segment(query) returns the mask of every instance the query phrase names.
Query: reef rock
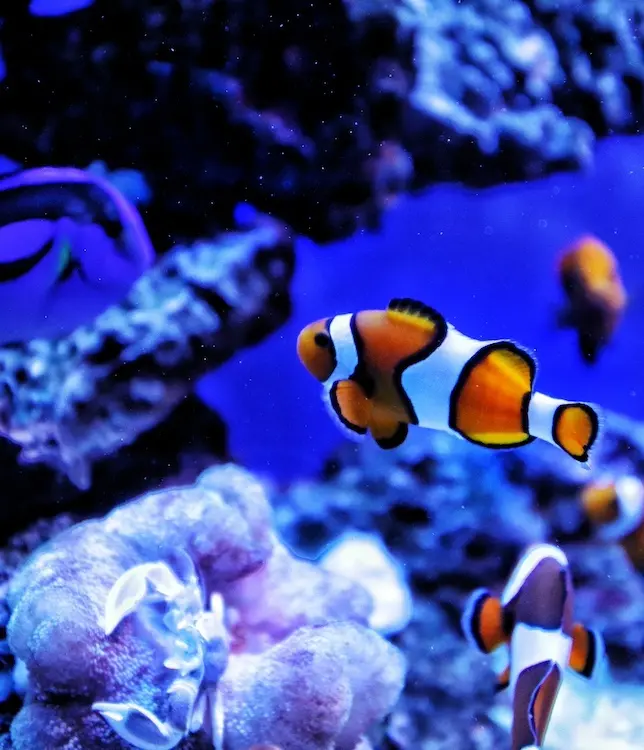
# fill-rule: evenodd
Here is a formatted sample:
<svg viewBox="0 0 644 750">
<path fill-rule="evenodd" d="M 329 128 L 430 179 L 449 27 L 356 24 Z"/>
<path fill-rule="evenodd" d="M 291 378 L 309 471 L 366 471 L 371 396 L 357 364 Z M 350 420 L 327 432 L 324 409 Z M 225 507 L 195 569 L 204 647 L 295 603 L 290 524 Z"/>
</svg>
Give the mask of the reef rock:
<svg viewBox="0 0 644 750">
<path fill-rule="evenodd" d="M 4 745 L 19 750 L 36 747 L 59 748 L 85 747 L 118 749 L 134 746 L 171 748 L 219 747 L 222 742 L 231 750 L 247 750 L 252 744 L 272 744 L 284 750 L 353 750 L 365 746 L 363 736 L 393 708 L 402 687 L 406 665 L 399 651 L 366 626 L 372 604 L 368 593 L 357 584 L 307 562 L 294 560 L 271 532 L 271 510 L 261 485 L 249 474 L 229 464 L 205 471 L 194 486 L 170 489 L 149 494 L 125 504 L 102 519 L 87 521 L 61 531 L 27 560 L 11 577 L 6 599 L 10 616 L 3 646 L 17 661 L 11 673 L 15 692 L 24 694 L 24 705 L 13 721 Z M 64 529 L 69 519 L 62 519 L 56 529 Z"/>
<path fill-rule="evenodd" d="M 287 543 L 298 552 L 314 558 L 350 530 L 378 534 L 405 571 L 415 601 L 412 623 L 392 639 L 406 655 L 410 668 L 406 687 L 388 725 L 385 747 L 406 750 L 421 747 L 467 750 L 495 749 L 509 742 L 504 722 L 497 722 L 496 711 L 505 699 L 494 697 L 494 676 L 487 659 L 467 647 L 458 623 L 466 595 L 480 586 L 499 591 L 523 550 L 531 543 L 547 541 L 560 545 L 569 557 L 575 588 L 575 612 L 579 619 L 603 632 L 613 678 L 633 683 L 642 679 L 644 658 L 642 607 L 644 581 L 619 546 L 602 544 L 593 536 L 579 499 L 584 484 L 607 471 L 617 474 L 641 474 L 644 467 L 644 427 L 614 414 L 607 414 L 605 435 L 593 456 L 591 472 L 582 468 L 554 446 L 536 442 L 524 448 L 506 452 L 489 451 L 445 434 L 416 429 L 399 449 L 383 452 L 370 441 L 345 444 L 329 461 L 319 481 L 301 481 L 272 493 L 276 522 Z M 579 711 L 593 705 L 628 708 L 628 701 L 614 697 L 620 683 L 578 693 Z M 613 731 L 602 718 L 601 738 L 617 742 L 629 735 L 630 717 L 618 714 Z M 560 725 L 553 732 L 553 749 L 571 745 L 557 744 L 554 738 L 571 736 L 571 729 Z"/>
<path fill-rule="evenodd" d="M 644 6 L 640 0 L 616 3 L 605 0 L 475 0 L 339 0 L 306 4 L 269 0 L 206 0 L 168 3 L 104 0 L 56 18 L 30 14 L 27 3 L 4 3 L 0 13 L 0 40 L 6 73 L 0 97 L 0 144 L 8 156 L 34 167 L 46 162 L 83 166 L 101 158 L 113 169 L 133 166 L 143 172 L 155 195 L 145 214 L 156 248 L 168 247 L 168 237 L 193 239 L 212 234 L 213 227 L 230 224 L 234 205 L 243 200 L 285 220 L 298 232 L 320 241 L 347 235 L 364 223 L 374 221 L 392 196 L 408 187 L 446 180 L 479 184 L 538 176 L 554 169 L 577 167 L 591 160 L 594 133 L 635 132 L 642 116 L 644 57 L 639 43 Z"/>
<path fill-rule="evenodd" d="M 107 310 L 92 325 L 80 328 L 66 338 L 54 341 L 39 340 L 0 349 L 0 433 L 21 447 L 19 461 L 24 464 L 43 463 L 65 473 L 80 489 L 90 487 L 92 463 L 129 445 L 142 433 L 162 422 L 191 391 L 194 382 L 242 347 L 256 342 L 285 320 L 290 310 L 288 290 L 294 263 L 291 237 L 282 225 L 260 216 L 254 226 L 245 231 L 227 233 L 214 240 L 177 247 L 137 282 L 124 302 Z"/>
</svg>

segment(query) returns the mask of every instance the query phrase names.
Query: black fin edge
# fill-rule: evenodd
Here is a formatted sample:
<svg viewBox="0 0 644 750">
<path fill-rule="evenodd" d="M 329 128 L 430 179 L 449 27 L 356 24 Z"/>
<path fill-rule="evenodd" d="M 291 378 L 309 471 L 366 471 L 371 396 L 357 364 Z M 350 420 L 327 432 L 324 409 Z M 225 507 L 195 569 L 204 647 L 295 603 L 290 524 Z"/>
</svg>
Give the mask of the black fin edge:
<svg viewBox="0 0 644 750">
<path fill-rule="evenodd" d="M 398 447 L 403 444 L 407 437 L 409 430 L 408 425 L 403 422 L 399 422 L 395 433 L 390 437 L 374 439 L 378 446 L 386 450 L 393 449 Z"/>
<path fill-rule="evenodd" d="M 529 407 L 532 396 L 536 374 L 536 364 L 533 358 L 527 352 L 510 341 L 504 340 L 491 343 L 482 347 L 467 361 L 462 370 L 450 396 L 450 403 L 448 424 L 451 429 L 469 442 L 494 450 L 505 450 L 524 446 L 534 441 L 535 437 L 529 434 Z M 492 352 L 499 349 L 508 349 L 527 359 L 530 371 L 530 389 L 522 396 L 521 411 L 521 426 L 527 437 L 523 440 L 512 444 L 492 445 L 474 440 L 456 427 L 456 409 L 463 389 L 473 369 Z"/>
<path fill-rule="evenodd" d="M 411 299 L 404 298 L 402 299 L 394 299 L 389 303 L 388 310 L 400 312 L 412 312 L 434 322 L 436 326 L 436 334 L 429 343 L 418 351 L 400 361 L 393 370 L 393 384 L 406 411 L 409 419 L 409 424 L 418 425 L 419 421 L 412 402 L 402 384 L 402 378 L 406 369 L 425 360 L 444 343 L 448 330 L 447 322 L 443 316 L 431 307 Z"/>
<path fill-rule="evenodd" d="M 558 406 L 554 413 L 552 427 L 552 437 L 555 444 L 561 448 L 569 456 L 580 463 L 586 463 L 589 458 L 590 452 L 599 434 L 599 419 L 597 413 L 589 404 L 581 402 L 569 402 Z M 591 423 L 591 433 L 588 443 L 584 446 L 584 450 L 581 456 L 573 456 L 568 453 L 557 437 L 557 427 L 562 415 L 567 409 L 573 407 L 579 407 L 588 415 Z"/>
<path fill-rule="evenodd" d="M 330 401 L 333 409 L 338 418 L 345 427 L 356 434 L 365 435 L 367 431 L 367 429 L 354 424 L 345 418 L 340 407 L 337 397 L 337 390 L 339 381 L 336 381 L 331 387 L 329 394 Z"/>
</svg>

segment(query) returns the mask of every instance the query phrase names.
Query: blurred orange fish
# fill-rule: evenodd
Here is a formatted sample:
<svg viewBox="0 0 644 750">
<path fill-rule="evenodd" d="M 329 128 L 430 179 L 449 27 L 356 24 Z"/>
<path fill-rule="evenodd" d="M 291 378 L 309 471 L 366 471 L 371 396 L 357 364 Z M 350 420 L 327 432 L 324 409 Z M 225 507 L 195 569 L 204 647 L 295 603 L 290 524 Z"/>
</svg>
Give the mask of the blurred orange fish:
<svg viewBox="0 0 644 750">
<path fill-rule="evenodd" d="M 605 542 L 615 542 L 621 546 L 630 560 L 637 569 L 644 572 L 644 484 L 637 476 L 625 475 L 617 478 L 605 478 L 596 480 L 586 485 L 581 493 L 581 502 L 585 515 L 596 530 L 598 538 Z"/>
<path fill-rule="evenodd" d="M 589 235 L 581 237 L 568 249 L 564 252 L 559 262 L 559 273 L 562 285 L 567 296 L 568 304 L 562 313 L 559 322 L 562 327 L 573 327 L 577 332 L 579 346 L 583 359 L 590 364 L 595 363 L 600 350 L 610 341 L 621 318 L 627 303 L 627 295 L 620 275 L 618 263 L 612 251 L 598 239 Z"/>
</svg>

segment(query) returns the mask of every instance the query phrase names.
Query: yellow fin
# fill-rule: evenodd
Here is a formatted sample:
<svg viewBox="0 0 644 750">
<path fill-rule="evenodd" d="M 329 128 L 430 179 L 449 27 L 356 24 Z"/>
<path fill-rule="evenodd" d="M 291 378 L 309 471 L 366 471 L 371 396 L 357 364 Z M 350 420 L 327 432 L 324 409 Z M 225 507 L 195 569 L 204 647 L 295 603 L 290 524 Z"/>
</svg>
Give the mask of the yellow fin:
<svg viewBox="0 0 644 750">
<path fill-rule="evenodd" d="M 535 366 L 534 361 L 530 355 L 509 342 L 508 343 L 494 350 L 491 356 L 497 360 L 497 365 L 501 373 L 514 380 L 523 387 L 526 391 L 532 389 L 535 373 Z"/>
<path fill-rule="evenodd" d="M 528 412 L 536 368 L 536 364 L 529 354 L 509 341 L 496 341 L 483 346 L 465 365 L 452 392 L 450 406 L 449 427 L 473 443 L 492 447 L 518 447 L 534 440 L 529 433 Z"/>
<path fill-rule="evenodd" d="M 553 436 L 556 443 L 573 458 L 582 463 L 587 463 L 592 449 L 597 440 L 600 428 L 600 418 L 598 413 L 592 405 L 583 403 L 568 403 L 559 406 L 555 412 L 553 423 Z"/>
<path fill-rule="evenodd" d="M 387 310 L 387 314 L 390 318 L 397 319 L 403 319 L 425 329 L 433 331 L 438 328 L 445 328 L 445 322 L 442 316 L 432 308 L 421 302 L 408 298 L 390 300 Z"/>
</svg>

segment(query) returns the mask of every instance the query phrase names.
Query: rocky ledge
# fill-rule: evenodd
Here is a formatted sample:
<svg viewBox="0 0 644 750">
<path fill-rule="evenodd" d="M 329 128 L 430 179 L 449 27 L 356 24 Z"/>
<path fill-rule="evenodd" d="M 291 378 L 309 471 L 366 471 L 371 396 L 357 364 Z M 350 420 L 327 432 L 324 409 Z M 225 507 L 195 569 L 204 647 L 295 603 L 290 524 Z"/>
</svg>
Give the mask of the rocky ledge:
<svg viewBox="0 0 644 750">
<path fill-rule="evenodd" d="M 189 397 L 197 379 L 229 358 L 242 347 L 254 344 L 281 325 L 290 313 L 289 287 L 295 263 L 291 234 L 279 223 L 258 215 L 253 226 L 175 248 L 137 282 L 122 304 L 111 307 L 93 323 L 58 341 L 39 340 L 0 349 L 0 433 L 16 445 L 4 444 L 0 458 L 6 471 L 0 514 L 4 533 L 21 525 L 25 513 L 48 512 L 46 505 L 74 502 L 81 490 L 90 490 L 93 465 L 98 464 L 92 496 L 83 498 L 88 504 L 116 503 L 170 476 L 180 474 L 196 453 L 205 453 L 209 461 L 226 455 L 225 430 L 221 422 Z"/>
<path fill-rule="evenodd" d="M 0 41 L 7 73 L 0 94 L 0 152 L 34 167 L 45 163 L 85 165 L 99 158 L 112 169 L 131 166 L 144 172 L 156 197 L 145 216 L 157 249 L 167 248 L 169 237 L 187 239 L 212 235 L 213 227 L 230 226 L 234 205 L 244 200 L 288 223 L 298 232 L 321 241 L 348 235 L 360 225 L 376 223 L 384 205 L 399 191 L 440 181 L 461 181 L 479 185 L 539 176 L 553 170 L 579 167 L 591 161 L 595 134 L 638 132 L 644 106 L 644 58 L 640 42 L 644 8 L 642 0 L 613 3 L 608 0 L 336 0 L 304 4 L 288 0 L 202 0 L 161 3 L 154 0 L 97 0 L 79 11 L 56 17 L 31 16 L 27 2 L 5 3 L 0 12 Z"/>
</svg>

